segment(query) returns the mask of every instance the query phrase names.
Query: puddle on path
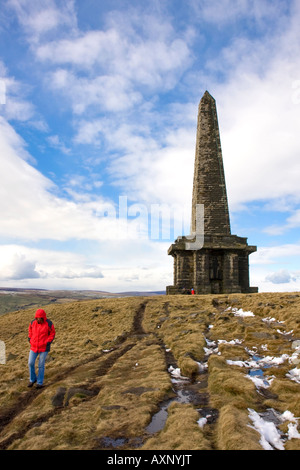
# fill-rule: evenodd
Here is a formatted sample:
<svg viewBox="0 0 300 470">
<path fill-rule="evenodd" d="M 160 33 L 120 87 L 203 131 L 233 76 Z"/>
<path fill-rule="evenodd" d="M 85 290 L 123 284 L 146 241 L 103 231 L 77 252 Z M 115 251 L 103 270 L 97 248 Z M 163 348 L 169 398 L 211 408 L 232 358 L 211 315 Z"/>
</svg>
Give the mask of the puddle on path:
<svg viewBox="0 0 300 470">
<path fill-rule="evenodd" d="M 268 364 L 261 363 L 262 360 L 263 362 L 263 358 L 257 355 L 253 354 L 252 356 L 252 360 L 258 363 L 258 368 L 254 367 L 249 370 L 248 374 L 249 376 L 254 378 L 256 377 L 262 381 L 261 384 L 265 387 L 269 387 L 270 383 L 264 377 L 264 369 L 266 369 L 270 367 L 270 365 Z"/>
<path fill-rule="evenodd" d="M 173 398 L 161 403 L 159 411 L 153 415 L 152 419 L 146 430 L 147 433 L 153 434 L 163 429 L 168 417 L 168 408 L 172 402 L 186 404 L 190 403 L 197 407 L 200 417 L 205 417 L 209 416 L 210 420 L 206 422 L 213 422 L 216 418 L 216 411 L 208 408 L 207 406 L 208 402 L 208 394 L 200 390 L 203 388 L 203 382 L 199 380 L 193 381 L 187 378 L 178 378 L 172 379 L 173 387 L 173 391 L 177 395 Z"/>
<path fill-rule="evenodd" d="M 176 399 L 171 399 L 162 403 L 160 406 L 160 410 L 156 413 L 154 414 L 150 423 L 147 427 L 146 430 L 147 433 L 153 434 L 163 429 L 165 425 L 168 416 L 168 412 L 167 410 L 169 406 Z"/>
</svg>

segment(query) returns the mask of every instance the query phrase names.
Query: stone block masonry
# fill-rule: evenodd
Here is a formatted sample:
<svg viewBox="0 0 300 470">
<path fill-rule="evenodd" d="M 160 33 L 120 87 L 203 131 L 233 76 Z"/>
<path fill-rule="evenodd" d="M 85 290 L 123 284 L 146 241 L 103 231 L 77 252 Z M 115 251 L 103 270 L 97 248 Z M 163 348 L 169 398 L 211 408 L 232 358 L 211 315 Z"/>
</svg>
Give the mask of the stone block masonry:
<svg viewBox="0 0 300 470">
<path fill-rule="evenodd" d="M 167 286 L 167 294 L 180 294 L 189 292 L 193 288 L 196 294 L 241 293 L 258 292 L 257 288 L 249 286 L 249 255 L 257 250 L 256 246 L 248 246 L 247 238 L 231 235 L 230 221 L 220 136 L 215 99 L 206 90 L 199 103 L 192 198 L 191 236 L 187 237 L 180 237 L 169 247 L 168 254 L 174 257 L 174 286 Z M 204 236 L 201 248 L 191 243 L 192 237 L 196 238 L 197 224 L 197 208 L 200 204 L 204 206 L 204 218 L 203 222 Z"/>
</svg>

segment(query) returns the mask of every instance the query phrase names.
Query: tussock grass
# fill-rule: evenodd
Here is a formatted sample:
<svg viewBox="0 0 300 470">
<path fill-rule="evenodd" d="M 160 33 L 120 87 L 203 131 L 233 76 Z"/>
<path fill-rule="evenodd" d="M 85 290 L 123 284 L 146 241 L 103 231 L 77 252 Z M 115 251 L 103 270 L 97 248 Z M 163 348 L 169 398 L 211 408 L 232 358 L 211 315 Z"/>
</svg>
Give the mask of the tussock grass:
<svg viewBox="0 0 300 470">
<path fill-rule="evenodd" d="M 7 420 L 2 428 L 0 418 L 0 448 L 23 449 L 108 449 L 110 440 L 119 439 L 119 447 L 125 449 L 260 449 L 259 435 L 252 427 L 248 415 L 248 407 L 260 412 L 270 407 L 281 413 L 288 410 L 300 418 L 299 392 L 300 385 L 287 376 L 290 370 L 300 365 L 286 359 L 283 363 L 264 370 L 264 377 L 273 379 L 268 389 L 258 390 L 248 376 L 248 368 L 226 362 L 251 360 L 253 354 L 278 358 L 285 353 L 290 358 L 294 352 L 293 341 L 300 340 L 300 294 L 296 293 L 241 294 L 206 296 L 176 296 L 138 297 L 81 301 L 44 307 L 48 317 L 54 322 L 57 334 L 46 365 L 45 388 L 40 392 L 27 389 L 29 345 L 27 339 L 28 324 L 34 316 L 35 309 L 18 311 L 0 316 L 0 340 L 5 341 L 7 362 L 0 366 L 0 415 Z M 168 419 L 163 430 L 149 437 L 145 429 L 164 400 L 174 396 L 173 387 L 167 368 L 166 349 L 170 350 L 183 376 L 190 377 L 199 394 L 207 394 L 206 408 L 214 410 L 216 418 L 212 423 L 200 428 L 197 422 L 199 415 L 197 405 L 174 402 L 168 407 Z M 298 449 L 300 439 L 286 441 L 285 449 Z M 254 316 L 245 317 L 235 316 L 235 308 L 253 312 Z M 207 364 L 207 368 L 199 375 L 199 364 Z M 55 400 L 62 391 L 62 400 L 58 406 Z"/>
<path fill-rule="evenodd" d="M 246 408 L 242 410 L 229 403 L 221 408 L 218 422 L 216 436 L 217 434 L 217 446 L 219 450 L 263 450 L 259 444 L 259 433 L 249 426 L 248 416 Z"/>
<path fill-rule="evenodd" d="M 147 331 L 154 331 L 161 339 L 168 349 L 170 348 L 179 365 L 184 375 L 191 377 L 197 373 L 198 369 L 196 362 L 203 360 L 205 343 L 204 332 L 206 330 L 208 322 L 208 312 L 199 307 L 199 302 L 193 300 L 184 296 L 170 296 L 164 299 L 164 303 L 160 300 L 147 305 L 144 317 L 144 326 Z M 204 297 L 203 302 L 209 304 Z"/>
<path fill-rule="evenodd" d="M 231 366 L 228 365 L 223 357 L 214 355 L 209 358 L 208 364 L 209 370 L 208 388 L 210 393 L 210 401 L 213 407 L 219 409 L 226 405 L 231 405 L 239 409 L 245 409 L 254 405 L 257 400 L 257 393 L 254 385 L 250 380 L 245 377 L 240 368 Z"/>
</svg>

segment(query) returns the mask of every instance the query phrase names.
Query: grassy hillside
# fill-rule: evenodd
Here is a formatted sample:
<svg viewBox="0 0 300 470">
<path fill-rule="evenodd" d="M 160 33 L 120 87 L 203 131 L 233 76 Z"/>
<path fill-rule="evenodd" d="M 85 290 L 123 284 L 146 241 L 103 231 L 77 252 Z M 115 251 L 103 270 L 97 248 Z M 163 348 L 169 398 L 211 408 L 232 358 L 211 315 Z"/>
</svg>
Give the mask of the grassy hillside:
<svg viewBox="0 0 300 470">
<path fill-rule="evenodd" d="M 6 343 L 6 364 L 0 364 L 0 449 L 140 449 L 209 450 L 283 448 L 287 450 L 300 449 L 298 421 L 300 417 L 300 369 L 300 295 L 296 293 L 205 296 L 164 296 L 90 300 L 48 305 L 45 309 L 49 318 L 54 322 L 57 334 L 46 364 L 45 389 L 27 389 L 28 377 L 28 353 L 27 329 L 36 307 L 0 316 L 0 340 Z M 267 442 L 261 432 L 265 422 L 277 436 Z"/>
<path fill-rule="evenodd" d="M 124 294 L 113 294 L 106 292 L 98 291 L 58 290 L 27 289 L 0 288 L 0 315 L 21 309 L 32 308 L 37 308 L 41 305 L 46 306 L 53 303 L 61 304 L 77 300 L 85 300 L 110 297 L 120 297 Z"/>
</svg>

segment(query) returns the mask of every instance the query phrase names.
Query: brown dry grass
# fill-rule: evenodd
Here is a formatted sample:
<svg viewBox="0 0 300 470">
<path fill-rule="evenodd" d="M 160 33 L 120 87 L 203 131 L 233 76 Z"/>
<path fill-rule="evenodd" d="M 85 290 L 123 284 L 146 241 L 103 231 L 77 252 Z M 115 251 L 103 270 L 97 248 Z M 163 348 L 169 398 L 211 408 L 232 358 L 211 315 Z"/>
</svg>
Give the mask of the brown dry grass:
<svg viewBox="0 0 300 470">
<path fill-rule="evenodd" d="M 260 449 L 259 434 L 249 426 L 248 407 L 259 412 L 271 407 L 282 413 L 287 410 L 300 418 L 300 384 L 290 380 L 286 374 L 297 365 L 288 361 L 264 371 L 266 377 L 274 377 L 270 388 L 259 392 L 247 376 L 248 369 L 228 364 L 227 360 L 244 361 L 249 359 L 248 350 L 256 351 L 260 356 L 293 355 L 292 341 L 300 338 L 300 295 L 296 293 L 203 296 L 176 296 L 138 297 L 84 301 L 46 307 L 47 315 L 55 324 L 57 335 L 47 362 L 45 378 L 46 387 L 41 391 L 27 389 L 28 373 L 27 363 L 29 347 L 27 339 L 27 327 L 36 310 L 29 309 L 0 316 L 0 340 L 5 341 L 7 363 L 0 366 L 0 449 L 106 449 L 110 439 L 120 439 L 118 447 L 126 449 Z M 170 349 L 182 374 L 191 378 L 195 384 L 203 383 L 199 392 L 208 395 L 207 406 L 215 410 L 217 419 L 201 428 L 197 423 L 199 416 L 196 405 L 173 402 L 168 410 L 168 418 L 163 430 L 152 436 L 145 430 L 162 401 L 173 395 L 170 375 L 167 370 L 166 349 Z M 207 359 L 206 354 L 207 341 L 225 341 Z M 240 308 L 254 313 L 255 317 L 236 317 L 228 307 Z M 53 405 L 53 399 L 61 389 L 65 391 L 61 406 Z M 285 449 L 298 449 L 300 440 L 293 439 L 286 442 Z M 208 363 L 207 373 L 199 375 L 198 363 Z M 277 319 L 271 322 L 264 321 L 267 317 Z M 241 341 L 232 345 L 231 340 Z"/>
</svg>

